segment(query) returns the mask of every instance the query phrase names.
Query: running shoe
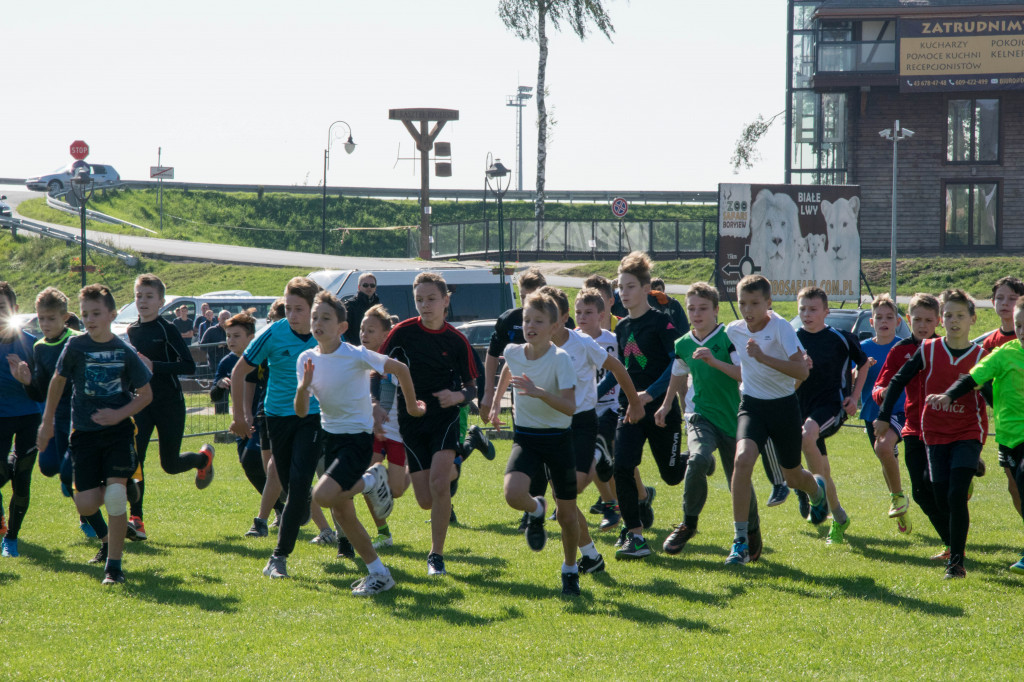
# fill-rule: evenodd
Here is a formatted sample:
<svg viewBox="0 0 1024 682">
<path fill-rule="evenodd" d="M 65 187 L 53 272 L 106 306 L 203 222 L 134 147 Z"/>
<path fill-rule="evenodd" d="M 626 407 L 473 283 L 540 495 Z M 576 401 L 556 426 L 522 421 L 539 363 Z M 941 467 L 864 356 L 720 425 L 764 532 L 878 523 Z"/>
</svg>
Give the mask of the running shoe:
<svg viewBox="0 0 1024 682">
<path fill-rule="evenodd" d="M 620 548 L 616 550 L 616 559 L 637 559 L 647 557 L 652 553 L 648 542 L 643 536 L 630 533 L 625 541 Z"/>
<path fill-rule="evenodd" d="M 201 490 L 206 488 L 212 483 L 214 476 L 213 460 L 214 458 L 214 447 L 208 443 L 202 445 L 199 451 L 200 454 L 205 454 L 208 459 L 205 466 L 196 470 L 195 481 L 196 487 Z"/>
<path fill-rule="evenodd" d="M 845 532 L 849 527 L 851 522 L 851 518 L 848 514 L 845 523 L 840 524 L 833 518 L 829 532 L 826 539 L 826 545 L 831 545 L 844 544 L 845 540 Z"/>
<path fill-rule="evenodd" d="M 950 546 L 944 546 L 943 550 L 931 556 L 930 559 L 933 561 L 948 561 L 950 557 Z"/>
<path fill-rule="evenodd" d="M 590 574 L 605 571 L 605 562 L 602 555 L 598 554 L 597 558 L 592 558 L 584 556 L 577 563 L 579 572 L 586 574 Z"/>
<path fill-rule="evenodd" d="M 1019 560 L 1015 563 L 1010 566 L 1009 569 L 1011 572 L 1019 574 L 1024 574 L 1024 552 L 1022 552 Z"/>
<path fill-rule="evenodd" d="M 126 579 L 122 570 L 118 569 L 107 569 L 101 584 L 106 585 L 125 584 Z"/>
<path fill-rule="evenodd" d="M 762 535 L 759 527 L 748 531 L 748 556 L 749 554 L 748 562 L 752 563 L 756 561 L 760 558 L 763 548 L 763 544 Z"/>
<path fill-rule="evenodd" d="M 318 532 L 320 533 L 310 540 L 311 544 L 331 545 L 332 546 L 337 543 L 338 539 L 337 533 L 329 527 L 327 527 Z"/>
<path fill-rule="evenodd" d="M 246 537 L 267 537 L 269 533 L 268 525 L 266 520 L 254 517 L 252 527 L 243 535 Z"/>
<path fill-rule="evenodd" d="M 671 534 L 666 538 L 663 544 L 663 549 L 667 554 L 674 555 L 680 553 L 690 539 L 697 534 L 697 531 L 689 527 L 684 523 L 680 523 L 675 528 Z"/>
<path fill-rule="evenodd" d="M 907 497 L 903 492 L 891 493 L 891 503 L 888 512 L 889 518 L 894 518 L 902 516 L 906 513 L 909 508 L 909 501 Z"/>
<path fill-rule="evenodd" d="M 654 519 L 653 501 L 654 501 L 656 494 L 655 488 L 650 486 L 644 486 L 647 493 L 647 498 L 639 502 L 639 513 L 643 529 L 648 529 L 653 525 Z"/>
<path fill-rule="evenodd" d="M 378 534 L 376 538 L 373 540 L 372 545 L 375 550 L 393 546 L 393 538 L 391 534 Z"/>
<path fill-rule="evenodd" d="M 273 579 L 289 578 L 286 567 L 286 557 L 281 557 L 271 556 L 266 566 L 263 570 L 263 574 Z"/>
<path fill-rule="evenodd" d="M 525 533 L 526 540 L 530 549 L 534 551 L 541 551 L 546 544 L 547 534 L 544 524 L 547 504 L 545 499 L 541 498 L 536 498 L 542 508 L 541 513 L 535 516 L 531 516 Z"/>
<path fill-rule="evenodd" d="M 88 564 L 105 564 L 108 558 L 108 543 L 102 543 L 100 549 L 95 556 L 88 560 Z"/>
<path fill-rule="evenodd" d="M 342 535 L 338 535 L 337 543 L 338 549 L 336 558 L 342 558 L 355 559 L 355 554 L 354 549 L 346 536 Z"/>
<path fill-rule="evenodd" d="M 431 552 L 427 557 L 428 571 L 428 576 L 440 576 L 447 575 L 443 556 L 439 554 Z"/>
<path fill-rule="evenodd" d="M 269 527 L 274 528 L 279 528 L 281 523 L 282 512 L 274 510 L 274 517 L 273 521 L 269 523 Z"/>
<path fill-rule="evenodd" d="M 772 493 L 767 502 L 767 507 L 773 507 L 781 505 L 787 500 L 790 493 L 790 490 L 788 486 L 784 484 L 775 485 L 773 484 Z"/>
<path fill-rule="evenodd" d="M 579 596 L 581 593 L 579 583 L 579 572 L 568 573 L 563 571 L 561 575 L 562 581 L 562 589 L 561 594 L 569 596 Z"/>
<path fill-rule="evenodd" d="M 0 556 L 10 558 L 15 558 L 20 556 L 18 549 L 18 540 L 5 537 L 0 542 Z"/>
<path fill-rule="evenodd" d="M 735 540 L 730 553 L 726 559 L 724 564 L 731 565 L 740 565 L 747 564 L 750 560 L 749 548 L 747 543 L 741 540 Z"/>
<path fill-rule="evenodd" d="M 472 425 L 468 431 L 465 443 L 470 450 L 478 450 L 488 460 L 494 460 L 496 455 L 495 447 L 490 441 L 486 433 L 477 425 Z"/>
<path fill-rule="evenodd" d="M 389 590 L 395 586 L 395 582 L 389 571 L 388 573 L 371 573 L 363 578 L 352 583 L 352 592 L 353 596 L 369 596 Z"/>
<path fill-rule="evenodd" d="M 966 578 L 966 571 L 964 566 L 962 557 L 958 557 L 955 559 L 951 556 L 947 564 L 944 579 L 959 579 Z"/>
<path fill-rule="evenodd" d="M 521 532 L 525 531 L 528 526 L 529 522 L 529 512 L 524 512 L 521 518 L 519 523 L 518 530 Z"/>
<path fill-rule="evenodd" d="M 909 513 L 907 513 L 901 516 L 896 517 L 897 529 L 900 534 L 910 534 L 912 531 L 912 522 Z"/>
<path fill-rule="evenodd" d="M 597 435 L 596 446 L 595 472 L 600 481 L 605 483 L 611 480 L 614 472 L 611 450 L 606 440 L 602 435 Z"/>
<path fill-rule="evenodd" d="M 127 533 L 126 537 L 133 541 L 143 541 L 148 538 L 143 520 L 138 516 L 131 516 L 128 521 L 128 528 L 130 529 Z"/>
<path fill-rule="evenodd" d="M 597 500 L 590 508 L 589 513 L 594 514 L 604 514 L 604 503 L 600 496 L 599 496 Z"/>
<path fill-rule="evenodd" d="M 829 512 L 827 498 L 825 492 L 825 480 L 820 476 L 815 474 L 815 479 L 817 483 L 821 497 L 819 503 L 811 505 L 810 513 L 807 520 L 814 525 L 820 525 L 827 517 Z"/>
<path fill-rule="evenodd" d="M 795 493 L 798 501 L 798 512 L 802 518 L 806 520 L 810 513 L 810 503 L 809 498 L 806 493 L 799 489 L 795 489 Z"/>
<path fill-rule="evenodd" d="M 387 518 L 393 510 L 393 497 L 388 482 L 388 474 L 382 463 L 376 463 L 368 469 L 368 473 L 374 474 L 374 485 L 363 493 L 373 509 L 375 517 L 382 520 Z"/>
<path fill-rule="evenodd" d="M 88 538 L 93 539 L 97 538 L 96 532 L 88 522 L 82 521 L 80 524 L 80 528 L 84 535 Z"/>
<path fill-rule="evenodd" d="M 457 492 L 461 475 L 461 471 L 463 462 L 462 458 L 457 457 L 454 463 L 456 468 L 456 476 L 454 480 L 450 481 L 449 491 L 450 495 L 450 498 L 454 498 Z"/>
<path fill-rule="evenodd" d="M 614 545 L 617 548 L 623 546 L 626 542 L 629 531 L 625 526 L 622 526 L 620 530 L 619 536 Z"/>
<path fill-rule="evenodd" d="M 613 504 L 605 503 L 603 512 L 604 516 L 599 525 L 599 530 L 608 530 L 617 526 L 622 518 L 617 504 Z"/>
</svg>

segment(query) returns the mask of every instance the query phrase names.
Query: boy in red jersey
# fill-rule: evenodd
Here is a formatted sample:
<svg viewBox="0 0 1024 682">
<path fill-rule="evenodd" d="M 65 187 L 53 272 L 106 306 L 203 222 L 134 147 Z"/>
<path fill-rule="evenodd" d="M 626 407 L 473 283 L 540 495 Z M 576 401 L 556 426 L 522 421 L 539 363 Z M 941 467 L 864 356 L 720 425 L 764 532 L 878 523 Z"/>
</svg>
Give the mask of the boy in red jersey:
<svg viewBox="0 0 1024 682">
<path fill-rule="evenodd" d="M 953 401 L 941 394 L 981 359 L 984 350 L 969 339 L 970 327 L 976 320 L 974 301 L 960 289 L 949 289 L 941 295 L 943 325 L 947 334 L 945 338 L 924 340 L 919 348 L 893 378 L 876 423 L 876 432 L 888 430 L 888 420 L 899 391 L 915 376 L 922 373 L 921 393 L 928 398 L 921 412 L 921 432 L 927 448 L 929 474 L 935 493 L 935 500 L 941 518 L 945 520 L 950 556 L 948 560 L 945 575 L 947 579 L 965 577 L 964 552 L 969 525 L 968 490 L 976 472 L 981 451 L 987 432 L 987 415 L 984 403 L 978 392 L 972 392 Z"/>
</svg>

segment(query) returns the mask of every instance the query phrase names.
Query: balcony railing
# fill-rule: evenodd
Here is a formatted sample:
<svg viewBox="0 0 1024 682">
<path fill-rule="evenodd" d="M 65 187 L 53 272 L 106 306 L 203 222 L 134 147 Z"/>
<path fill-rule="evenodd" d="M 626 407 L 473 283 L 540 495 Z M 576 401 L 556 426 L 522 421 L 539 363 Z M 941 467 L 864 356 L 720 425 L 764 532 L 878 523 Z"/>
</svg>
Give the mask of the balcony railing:
<svg viewBox="0 0 1024 682">
<path fill-rule="evenodd" d="M 896 49 L 894 41 L 862 41 L 837 43 L 819 42 L 817 48 L 817 73 L 896 73 Z"/>
</svg>

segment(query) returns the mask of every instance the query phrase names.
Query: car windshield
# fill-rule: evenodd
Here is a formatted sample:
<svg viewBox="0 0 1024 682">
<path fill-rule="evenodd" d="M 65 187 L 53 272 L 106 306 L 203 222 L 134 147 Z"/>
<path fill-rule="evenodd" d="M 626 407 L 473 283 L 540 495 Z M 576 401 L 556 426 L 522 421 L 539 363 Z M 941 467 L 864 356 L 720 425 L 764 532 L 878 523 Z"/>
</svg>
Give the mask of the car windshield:
<svg viewBox="0 0 1024 682">
<path fill-rule="evenodd" d="M 114 324 L 129 324 L 135 321 L 138 317 L 138 313 L 134 301 L 124 306 L 114 320 Z"/>
</svg>

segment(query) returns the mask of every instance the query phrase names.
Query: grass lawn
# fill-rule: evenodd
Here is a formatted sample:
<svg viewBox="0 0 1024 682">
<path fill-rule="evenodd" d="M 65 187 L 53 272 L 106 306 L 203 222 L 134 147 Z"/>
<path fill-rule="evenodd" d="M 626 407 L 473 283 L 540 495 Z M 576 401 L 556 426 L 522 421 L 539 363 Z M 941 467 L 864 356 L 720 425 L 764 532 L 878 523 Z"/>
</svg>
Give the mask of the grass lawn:
<svg viewBox="0 0 1024 682">
<path fill-rule="evenodd" d="M 336 558 L 334 549 L 309 544 L 314 526 L 304 527 L 289 564 L 292 580 L 274 582 L 260 574 L 275 540 L 242 538 L 259 501 L 227 445 L 219 447 L 215 483 L 205 492 L 195 490 L 190 474 L 172 477 L 160 472 L 154 453 L 148 466 L 147 527 L 151 540 L 126 547 L 127 585 L 101 587 L 102 568 L 86 564 L 98 545 L 85 539 L 57 481 L 35 474 L 32 505 L 22 530 L 19 559 L 0 559 L 0 636 L 6 644 L 0 677 L 15 679 L 91 678 L 348 679 L 508 679 L 543 678 L 610 679 L 778 679 L 810 676 L 834 679 L 1009 678 L 1019 675 L 1020 579 L 1007 571 L 1024 541 L 990 442 L 985 453 L 990 473 L 978 481 L 971 506 L 974 523 L 968 545 L 967 580 L 944 581 L 942 567 L 926 558 L 940 545 L 937 536 L 914 506 L 915 533 L 901 538 L 885 514 L 888 502 L 878 465 L 860 429 L 846 428 L 831 441 L 834 477 L 853 522 L 846 546 L 825 547 L 827 524 L 817 528 L 798 518 L 795 499 L 762 513 L 765 542 L 763 559 L 743 568 L 722 565 L 732 538 L 729 498 L 720 469 L 713 475 L 699 534 L 678 557 L 659 552 L 641 562 L 615 562 L 612 532 L 594 535 L 608 562 L 607 573 L 582 577 L 583 597 L 565 600 L 559 594 L 560 545 L 557 523 L 549 523 L 550 541 L 541 553 L 532 553 L 514 527 L 519 515 L 504 504 L 500 486 L 510 441 L 499 441 L 497 460 L 469 459 L 455 504 L 461 524 L 450 531 L 446 554 L 449 576 L 439 580 L 425 577 L 430 527 L 410 492 L 398 501 L 391 520 L 396 546 L 381 553 L 399 583 L 394 590 L 370 599 L 351 598 L 348 585 L 363 574 L 362 563 Z M 648 537 L 657 548 L 680 517 L 681 488 L 663 485 L 648 455 L 641 471 L 657 489 L 655 524 Z M 769 488 L 758 465 L 754 482 L 763 501 Z M 591 488 L 580 499 L 586 509 L 596 496 Z"/>
</svg>

